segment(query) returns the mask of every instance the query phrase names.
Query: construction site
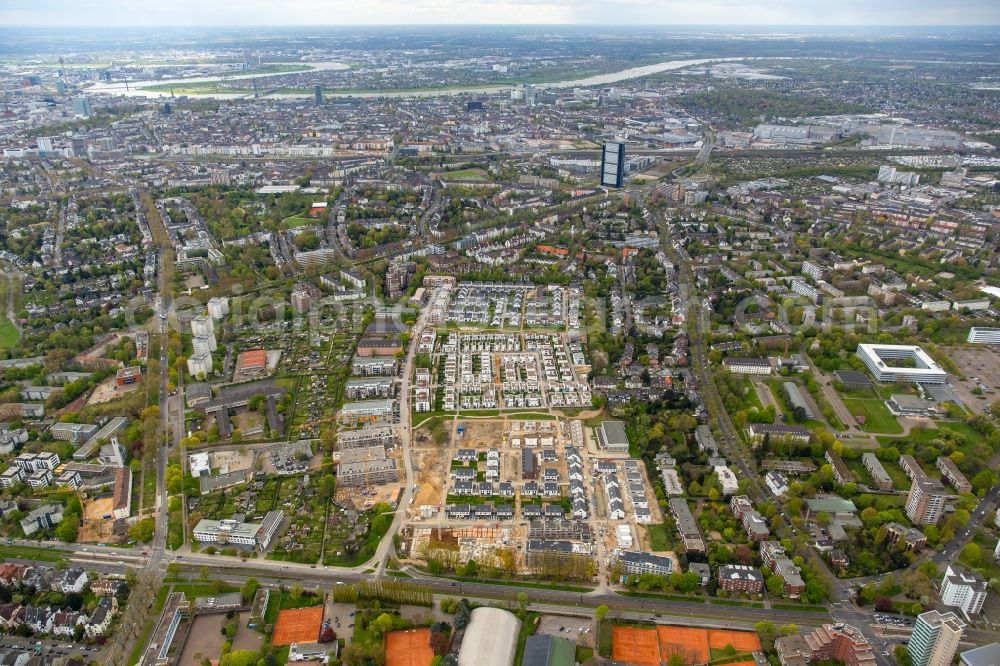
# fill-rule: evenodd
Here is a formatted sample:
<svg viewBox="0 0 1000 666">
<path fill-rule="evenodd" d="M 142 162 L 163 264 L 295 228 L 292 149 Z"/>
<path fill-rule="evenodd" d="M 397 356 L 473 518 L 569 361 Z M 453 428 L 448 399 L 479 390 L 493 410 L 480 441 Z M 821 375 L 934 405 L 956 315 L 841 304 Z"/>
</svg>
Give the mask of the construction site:
<svg viewBox="0 0 1000 666">
<path fill-rule="evenodd" d="M 429 559 L 441 560 L 449 566 L 464 564 L 471 560 L 481 563 L 492 562 L 499 566 L 513 564 L 519 573 L 525 569 L 523 549 L 527 536 L 527 529 L 516 525 L 507 525 L 500 527 L 435 527 L 425 526 L 410 528 L 403 535 L 403 546 L 409 545 L 410 559 L 425 562 Z M 513 556 L 513 560 L 501 562 Z"/>
</svg>

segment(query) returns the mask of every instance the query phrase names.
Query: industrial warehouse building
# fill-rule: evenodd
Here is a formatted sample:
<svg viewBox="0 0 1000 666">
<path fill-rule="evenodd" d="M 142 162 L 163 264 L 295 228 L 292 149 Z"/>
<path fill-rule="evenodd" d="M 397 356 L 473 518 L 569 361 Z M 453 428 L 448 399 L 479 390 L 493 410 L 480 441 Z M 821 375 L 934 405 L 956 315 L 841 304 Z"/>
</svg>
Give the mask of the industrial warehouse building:
<svg viewBox="0 0 1000 666">
<path fill-rule="evenodd" d="M 521 624 L 514 614 L 501 609 L 488 607 L 481 607 L 473 610 L 459 653 L 458 666 L 513 666 Z"/>
<path fill-rule="evenodd" d="M 597 432 L 599 441 L 602 448 L 613 453 L 628 453 L 629 447 L 629 443 L 624 425 L 621 421 L 604 421 Z"/>
<path fill-rule="evenodd" d="M 574 642 L 564 637 L 547 635 L 532 635 L 527 638 L 522 661 L 522 666 L 572 666 L 576 663 L 575 658 L 576 646 Z"/>
</svg>

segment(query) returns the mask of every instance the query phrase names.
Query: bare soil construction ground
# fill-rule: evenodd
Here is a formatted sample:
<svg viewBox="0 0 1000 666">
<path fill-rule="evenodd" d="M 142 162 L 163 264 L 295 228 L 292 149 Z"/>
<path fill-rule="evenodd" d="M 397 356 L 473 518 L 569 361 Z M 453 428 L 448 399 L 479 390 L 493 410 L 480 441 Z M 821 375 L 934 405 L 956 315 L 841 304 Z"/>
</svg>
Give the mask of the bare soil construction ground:
<svg viewBox="0 0 1000 666">
<path fill-rule="evenodd" d="M 104 517 L 111 515 L 113 510 L 113 498 L 107 498 L 83 500 L 83 514 L 78 541 L 83 542 L 102 542 L 112 538 L 112 520 Z"/>
<path fill-rule="evenodd" d="M 118 398 L 139 388 L 142 384 L 141 382 L 125 387 L 116 387 L 115 381 L 115 377 L 111 376 L 100 383 L 94 390 L 89 397 L 86 404 L 91 405 L 101 404 Z"/>
<path fill-rule="evenodd" d="M 447 460 L 446 449 L 434 447 L 431 443 L 432 448 L 413 450 L 414 466 L 416 473 L 416 482 L 418 489 L 413 505 L 417 509 L 423 505 L 435 505 L 443 503 L 443 482 L 447 475 Z"/>
</svg>

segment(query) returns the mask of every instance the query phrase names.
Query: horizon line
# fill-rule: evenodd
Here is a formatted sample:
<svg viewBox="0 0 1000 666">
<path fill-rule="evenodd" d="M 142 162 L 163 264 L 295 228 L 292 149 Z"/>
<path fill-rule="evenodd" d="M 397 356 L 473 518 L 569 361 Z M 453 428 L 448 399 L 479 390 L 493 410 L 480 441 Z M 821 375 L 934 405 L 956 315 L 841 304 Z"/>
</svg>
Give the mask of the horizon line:
<svg viewBox="0 0 1000 666">
<path fill-rule="evenodd" d="M 75 25 L 56 25 L 49 23 L 8 24 L 0 27 L 0 31 L 27 28 L 64 29 L 90 29 L 109 30 L 143 28 L 222 28 L 243 29 L 304 28 L 308 29 L 325 28 L 356 28 L 360 27 L 381 28 L 427 27 L 588 27 L 605 29 L 624 28 L 741 28 L 808 28 L 821 30 L 827 28 L 924 28 L 931 29 L 964 28 L 1000 29 L 1000 24 L 962 23 L 950 24 L 908 23 L 891 24 L 887 23 L 815 23 L 673 23 L 566 23 L 352 23 L 300 24 L 296 23 L 282 24 L 205 24 L 187 23 L 165 24 L 161 23 L 106 25 L 80 23 Z"/>
</svg>

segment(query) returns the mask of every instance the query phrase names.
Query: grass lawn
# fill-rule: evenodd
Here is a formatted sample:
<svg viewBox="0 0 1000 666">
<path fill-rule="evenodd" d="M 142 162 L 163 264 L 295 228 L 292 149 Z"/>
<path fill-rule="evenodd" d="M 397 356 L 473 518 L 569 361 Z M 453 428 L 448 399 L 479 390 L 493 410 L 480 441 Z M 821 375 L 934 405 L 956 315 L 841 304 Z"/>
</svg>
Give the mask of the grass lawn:
<svg viewBox="0 0 1000 666">
<path fill-rule="evenodd" d="M 937 421 L 933 424 L 937 427 L 923 428 L 914 428 L 904 440 L 913 441 L 919 444 L 925 444 L 946 435 L 945 431 L 949 430 L 964 436 L 966 441 L 956 449 L 965 453 L 969 453 L 972 447 L 980 443 L 983 439 L 983 435 L 964 422 L 958 421 Z M 897 444 L 900 440 L 893 438 L 883 438 L 878 438 L 880 444 L 889 446 Z"/>
<path fill-rule="evenodd" d="M 741 653 L 737 651 L 731 654 L 729 654 L 725 648 L 710 648 L 710 661 L 714 663 L 718 662 L 721 663 L 728 659 L 733 659 L 739 656 L 747 657 L 749 653 Z"/>
<path fill-rule="evenodd" d="M 165 604 L 168 595 L 170 591 L 170 585 L 164 585 L 157 592 L 154 604 L 126 662 L 131 665 L 137 663 L 141 657 L 147 645 L 148 639 L 154 627 Z"/>
<path fill-rule="evenodd" d="M 521 627 L 517 641 L 517 646 L 514 661 L 515 664 L 521 664 L 523 659 L 524 652 L 527 638 L 533 635 L 536 631 L 535 620 L 541 615 L 538 613 L 530 612 L 526 614 L 524 621 L 521 623 Z"/>
<path fill-rule="evenodd" d="M 0 559 L 7 559 L 5 558 L 55 562 L 69 555 L 60 550 L 39 548 L 27 546 L 4 545 L 0 547 Z"/>
<path fill-rule="evenodd" d="M 594 588 L 555 583 L 537 583 L 522 579 L 501 580 L 478 577 L 446 576 L 450 580 L 454 580 L 463 582 L 478 583 L 486 585 L 509 586 L 536 589 L 556 590 L 570 592 L 587 593 L 592 592 Z"/>
<path fill-rule="evenodd" d="M 733 606 L 740 606 L 756 608 L 764 608 L 764 604 L 761 602 L 748 601 L 720 598 L 709 598 L 708 600 L 710 604 Z"/>
<path fill-rule="evenodd" d="M 10 320 L 3 318 L 0 321 L 0 348 L 8 348 L 15 347 L 19 342 L 20 338 L 20 334 L 18 330 Z"/>
<path fill-rule="evenodd" d="M 771 608 L 779 610 L 786 610 L 821 613 L 827 613 L 829 612 L 827 608 L 822 606 L 790 603 L 772 603 Z"/>
<path fill-rule="evenodd" d="M 487 182 L 489 179 L 487 172 L 482 169 L 476 168 L 472 168 L 454 171 L 442 172 L 437 175 L 442 180 L 461 180 Z"/>
<path fill-rule="evenodd" d="M 172 586 L 172 592 L 182 592 L 190 599 L 201 596 L 212 596 L 218 593 L 217 589 L 214 583 L 186 583 L 180 584 L 174 583 Z M 225 583 L 221 583 L 221 592 L 231 592 L 237 589 L 232 585 Z"/>
<path fill-rule="evenodd" d="M 278 612 L 281 608 L 281 601 L 282 593 L 280 591 L 271 594 L 268 599 L 268 604 L 264 616 L 264 621 L 265 625 L 273 625 L 276 620 Z"/>
<path fill-rule="evenodd" d="M 880 461 L 882 465 L 892 480 L 895 489 L 907 489 L 911 482 L 896 460 L 891 461 Z"/>
<path fill-rule="evenodd" d="M 749 409 L 755 407 L 763 411 L 764 407 L 751 380 L 748 378 L 744 380 L 744 385 L 747 391 L 743 398 L 743 404 L 744 408 Z M 781 403 L 777 399 L 776 402 Z"/>
<path fill-rule="evenodd" d="M 414 416 L 413 425 L 414 429 L 424 426 L 428 427 L 434 422 L 439 420 L 448 421 L 452 420 L 456 413 L 435 413 L 435 415 L 419 419 Z"/>
<path fill-rule="evenodd" d="M 284 219 L 281 223 L 280 227 L 290 229 L 313 225 L 318 223 L 317 219 L 305 217 L 300 215 L 295 215 Z"/>
<path fill-rule="evenodd" d="M 610 657 L 612 653 L 612 622 L 606 620 L 599 623 L 597 639 L 598 653 L 601 657 Z"/>
<path fill-rule="evenodd" d="M 650 542 L 651 550 L 655 552 L 658 551 L 667 551 L 669 547 L 666 528 L 664 524 L 652 524 L 645 526 Z"/>
<path fill-rule="evenodd" d="M 276 647 L 272 648 L 271 652 L 274 656 L 274 660 L 273 663 L 278 664 L 287 664 L 291 645 L 286 645 L 284 646 Z"/>
<path fill-rule="evenodd" d="M 625 591 L 618 593 L 624 596 L 629 597 L 654 599 L 687 602 L 704 602 L 705 598 L 701 596 L 693 595 L 671 594 L 656 592 Z"/>
<path fill-rule="evenodd" d="M 865 423 L 860 426 L 863 431 L 873 433 L 898 434 L 903 432 L 902 428 L 882 401 L 878 399 L 844 398 L 843 402 L 846 408 L 854 415 L 861 415 L 865 417 Z"/>
<path fill-rule="evenodd" d="M 968 443 L 972 444 L 976 444 L 982 441 L 983 435 L 966 423 L 959 421 L 948 421 L 944 422 L 938 422 L 938 430 L 951 430 L 960 433 L 966 437 Z M 962 450 L 963 446 L 958 449 Z"/>
<path fill-rule="evenodd" d="M 911 384 L 903 382 L 893 384 L 875 384 L 874 389 L 883 400 L 888 400 L 892 395 L 896 394 L 917 395 L 918 393 L 915 387 Z"/>
</svg>

